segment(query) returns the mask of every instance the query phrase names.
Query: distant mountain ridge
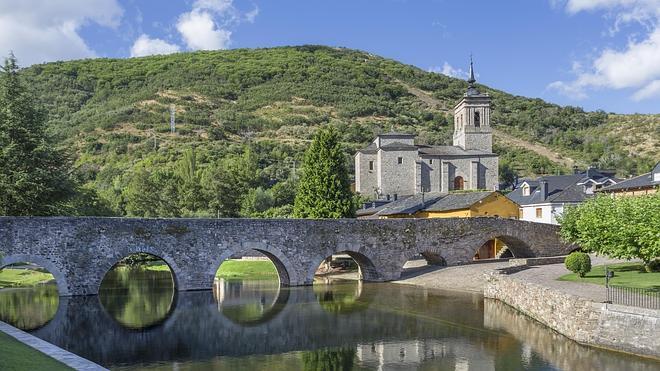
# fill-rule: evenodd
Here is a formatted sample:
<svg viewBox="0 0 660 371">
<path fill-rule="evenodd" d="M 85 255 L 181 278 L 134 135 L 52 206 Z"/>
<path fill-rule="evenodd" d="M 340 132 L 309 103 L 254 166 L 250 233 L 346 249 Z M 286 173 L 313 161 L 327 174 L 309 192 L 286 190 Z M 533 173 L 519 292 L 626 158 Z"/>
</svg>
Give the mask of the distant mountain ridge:
<svg viewBox="0 0 660 371">
<path fill-rule="evenodd" d="M 250 146 L 258 154 L 261 168 L 295 166 L 317 127 L 331 124 L 341 132 L 347 155 L 368 143 L 377 133 L 393 129 L 417 134 L 420 142 L 428 144 L 446 144 L 451 142 L 453 107 L 467 87 L 466 82 L 356 50 L 318 46 L 300 46 L 263 49 L 240 49 L 221 51 L 206 51 L 127 59 L 93 59 L 33 65 L 21 72 L 48 116 L 49 129 L 60 145 L 71 148 L 84 183 L 104 192 L 122 182 L 122 177 L 136 166 L 171 166 L 185 149 L 194 146 L 199 153 L 201 166 Z M 660 115 L 620 115 L 585 111 L 575 107 L 563 107 L 536 99 L 515 96 L 479 84 L 479 88 L 493 97 L 492 123 L 495 129 L 495 151 L 500 154 L 502 166 L 523 176 L 570 171 L 572 164 L 582 167 L 593 164 L 603 168 L 616 169 L 620 177 L 646 172 L 660 157 Z M 169 108 L 175 105 L 177 133 L 169 134 Z"/>
</svg>

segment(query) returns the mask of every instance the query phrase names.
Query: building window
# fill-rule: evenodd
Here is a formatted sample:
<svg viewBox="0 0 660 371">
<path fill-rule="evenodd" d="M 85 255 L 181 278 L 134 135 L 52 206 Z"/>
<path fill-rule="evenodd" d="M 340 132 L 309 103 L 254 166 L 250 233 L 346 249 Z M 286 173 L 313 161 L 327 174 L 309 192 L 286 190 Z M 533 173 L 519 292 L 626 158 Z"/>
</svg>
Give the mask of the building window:
<svg viewBox="0 0 660 371">
<path fill-rule="evenodd" d="M 398 164 L 402 164 L 403 163 L 403 159 L 402 157 L 398 157 L 397 162 L 398 160 Z"/>
<path fill-rule="evenodd" d="M 454 179 L 454 190 L 463 190 L 464 188 L 464 181 L 462 177 L 460 176 L 459 176 Z"/>
<path fill-rule="evenodd" d="M 536 218 L 538 219 L 542 218 L 542 208 L 536 208 Z"/>
<path fill-rule="evenodd" d="M 530 194 L 530 187 L 528 185 L 524 185 L 526 186 L 523 186 L 522 190 L 523 196 L 529 196 Z"/>
<path fill-rule="evenodd" d="M 433 164 L 433 159 L 429 159 L 429 164 Z"/>
<path fill-rule="evenodd" d="M 476 127 L 480 127 L 480 113 L 479 111 L 475 111 L 474 114 L 474 126 Z"/>
<path fill-rule="evenodd" d="M 374 170 L 374 161 L 369 161 L 369 170 L 372 171 Z"/>
</svg>

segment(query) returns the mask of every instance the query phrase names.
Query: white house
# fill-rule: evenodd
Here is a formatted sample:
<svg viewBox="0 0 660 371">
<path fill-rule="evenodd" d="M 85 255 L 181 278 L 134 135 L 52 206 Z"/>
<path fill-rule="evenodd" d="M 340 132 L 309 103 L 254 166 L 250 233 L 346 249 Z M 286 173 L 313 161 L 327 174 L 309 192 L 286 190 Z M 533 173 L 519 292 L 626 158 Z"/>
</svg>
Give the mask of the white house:
<svg viewBox="0 0 660 371">
<path fill-rule="evenodd" d="M 535 222 L 551 224 L 558 224 L 557 217 L 562 214 L 566 206 L 578 204 L 593 196 L 595 191 L 617 183 L 618 179 L 614 177 L 612 172 L 590 168 L 587 171 L 570 175 L 550 176 L 539 177 L 535 180 L 522 180 L 512 192 L 506 196 L 520 205 L 520 219 Z"/>
</svg>

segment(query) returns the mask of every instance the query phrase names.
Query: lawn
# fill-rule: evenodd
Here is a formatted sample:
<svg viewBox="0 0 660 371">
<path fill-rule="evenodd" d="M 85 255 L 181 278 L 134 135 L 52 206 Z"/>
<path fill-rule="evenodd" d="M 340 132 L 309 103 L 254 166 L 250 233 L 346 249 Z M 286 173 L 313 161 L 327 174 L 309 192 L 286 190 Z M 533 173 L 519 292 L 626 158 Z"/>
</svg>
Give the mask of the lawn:
<svg viewBox="0 0 660 371">
<path fill-rule="evenodd" d="M 614 277 L 610 280 L 610 284 L 619 286 L 648 289 L 656 291 L 660 291 L 660 272 L 646 273 L 642 264 L 638 263 L 621 263 L 615 264 L 607 265 L 608 269 L 614 271 Z M 568 281 L 585 282 L 605 285 L 605 265 L 593 266 L 592 270 L 582 278 L 573 273 L 562 276 L 558 280 Z"/>
<path fill-rule="evenodd" d="M 46 283 L 54 279 L 50 273 L 46 273 L 30 269 L 25 269 L 5 268 L 0 271 L 0 288 L 24 286 L 34 286 L 42 283 Z"/>
<path fill-rule="evenodd" d="M 4 333 L 0 331 L 0 369 L 8 371 L 39 370 L 47 370 L 51 371 L 64 370 L 70 370 L 72 369 L 50 357 L 25 345 Z"/>
<path fill-rule="evenodd" d="M 225 260 L 216 273 L 216 277 L 219 278 L 234 280 L 242 279 L 261 280 L 273 280 L 278 279 L 278 274 L 274 265 L 269 260 Z M 169 270 L 168 266 L 164 264 L 158 265 L 149 265 L 146 269 L 153 270 Z"/>
</svg>

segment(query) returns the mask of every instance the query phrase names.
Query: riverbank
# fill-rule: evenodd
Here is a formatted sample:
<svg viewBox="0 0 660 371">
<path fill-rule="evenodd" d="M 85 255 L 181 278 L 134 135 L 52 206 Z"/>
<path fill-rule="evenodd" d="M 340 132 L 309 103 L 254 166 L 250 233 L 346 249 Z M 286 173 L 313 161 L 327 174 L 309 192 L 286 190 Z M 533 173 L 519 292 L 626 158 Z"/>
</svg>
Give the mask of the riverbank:
<svg viewBox="0 0 660 371">
<path fill-rule="evenodd" d="M 11 371 L 36 370 L 49 370 L 58 371 L 71 370 L 70 368 L 48 356 L 38 351 L 37 351 L 13 338 L 1 331 L 0 331 L 1 369 Z"/>
</svg>

